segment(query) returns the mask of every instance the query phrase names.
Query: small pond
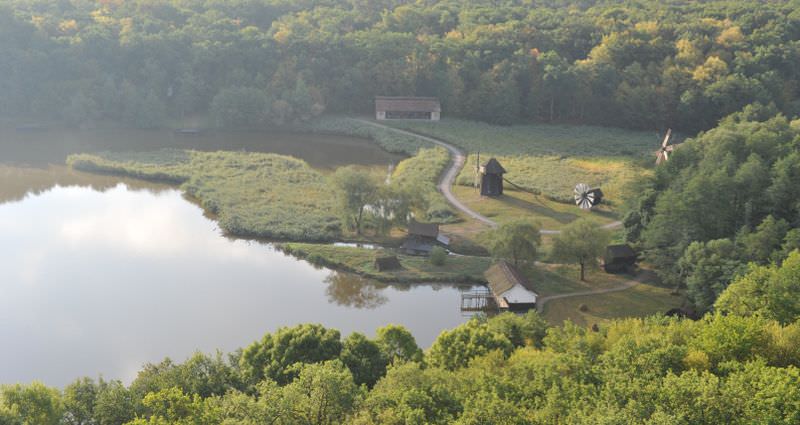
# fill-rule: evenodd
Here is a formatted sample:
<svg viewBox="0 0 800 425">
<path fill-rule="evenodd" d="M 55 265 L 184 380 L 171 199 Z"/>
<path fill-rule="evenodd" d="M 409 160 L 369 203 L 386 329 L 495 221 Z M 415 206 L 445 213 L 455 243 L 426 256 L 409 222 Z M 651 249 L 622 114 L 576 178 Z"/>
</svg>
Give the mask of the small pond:
<svg viewBox="0 0 800 425">
<path fill-rule="evenodd" d="M 313 266 L 276 250 L 269 244 L 226 238 L 197 205 L 188 201 L 175 188 L 133 180 L 75 172 L 59 164 L 68 153 L 84 150 L 86 142 L 69 138 L 72 149 L 55 142 L 52 157 L 39 157 L 49 153 L 45 146 L 31 150 L 5 138 L 0 140 L 0 339 L 0 383 L 40 381 L 60 387 L 83 375 L 130 382 L 145 362 L 156 362 L 168 356 L 181 362 L 196 350 L 207 352 L 235 350 L 280 327 L 304 323 L 318 323 L 341 330 L 344 335 L 357 331 L 372 336 L 377 328 L 393 322 L 409 327 L 421 346 L 429 346 L 441 331 L 465 321 L 459 309 L 459 292 L 471 288 L 452 285 L 387 285 Z M 320 140 L 317 147 L 280 151 L 290 141 L 265 143 L 248 149 L 294 154 L 320 167 L 346 160 L 331 153 L 349 149 Z M 348 159 L 351 163 L 380 166 L 393 163 L 397 158 L 380 151 Z M 353 155 L 373 148 L 363 145 L 352 150 Z M 343 144 L 370 143 L 355 138 Z M 306 143 L 299 135 L 296 143 Z"/>
</svg>

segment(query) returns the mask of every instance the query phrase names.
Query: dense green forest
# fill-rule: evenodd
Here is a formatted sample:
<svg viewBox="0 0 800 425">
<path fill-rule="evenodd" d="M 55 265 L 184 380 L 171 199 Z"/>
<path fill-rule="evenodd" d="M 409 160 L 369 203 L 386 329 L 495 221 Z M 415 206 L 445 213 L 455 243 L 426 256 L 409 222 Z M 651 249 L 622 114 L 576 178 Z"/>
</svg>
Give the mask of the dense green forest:
<svg viewBox="0 0 800 425">
<path fill-rule="evenodd" d="M 536 424 L 582 423 L 603 424 L 797 424 L 800 420 L 800 307 L 796 289 L 783 293 L 795 301 L 792 309 L 756 292 L 739 291 L 724 302 L 731 315 L 712 314 L 700 321 L 670 318 L 616 320 L 593 330 L 568 324 L 550 328 L 534 311 L 522 316 L 508 313 L 488 319 L 479 317 L 441 334 L 428 351 L 421 351 L 409 331 L 393 324 L 378 330 L 374 340 L 356 332 L 343 339 L 339 331 L 312 324 L 283 328 L 226 357 L 196 354 L 181 364 L 170 361 L 146 365 L 128 387 L 117 381 L 79 379 L 61 390 L 38 384 L 0 386 L 0 424 L 129 424 L 133 425 L 204 424 Z M 772 277 L 794 278 L 800 275 L 800 253 L 794 253 Z M 747 278 L 758 282 L 766 273 L 759 269 Z"/>
<path fill-rule="evenodd" d="M 224 1 L 176 0 L 0 0 L 0 115 L 58 120 L 77 125 L 89 125 L 100 120 L 113 120 L 140 127 L 166 126 L 190 115 L 209 113 L 219 125 L 248 126 L 303 120 L 326 111 L 336 113 L 367 113 L 374 95 L 425 95 L 441 97 L 446 115 L 503 123 L 542 121 L 572 122 L 650 129 L 676 128 L 688 134 L 714 126 L 717 120 L 755 101 L 773 105 L 788 117 L 800 113 L 800 4 L 796 1 L 737 1 L 487 0 L 406 1 L 402 0 L 246 0 Z"/>
<path fill-rule="evenodd" d="M 800 120 L 790 121 L 773 108 L 755 104 L 725 118 L 718 127 L 703 133 L 679 146 L 669 161 L 656 169 L 654 176 L 641 182 L 640 194 L 625 217 L 625 236 L 627 240 L 638 244 L 666 282 L 687 287 L 689 299 L 699 311 L 709 310 L 723 290 L 736 278 L 748 270 L 748 263 L 755 265 L 781 264 L 791 251 L 800 248 L 800 200 L 797 196 L 797 189 L 800 185 Z"/>
</svg>

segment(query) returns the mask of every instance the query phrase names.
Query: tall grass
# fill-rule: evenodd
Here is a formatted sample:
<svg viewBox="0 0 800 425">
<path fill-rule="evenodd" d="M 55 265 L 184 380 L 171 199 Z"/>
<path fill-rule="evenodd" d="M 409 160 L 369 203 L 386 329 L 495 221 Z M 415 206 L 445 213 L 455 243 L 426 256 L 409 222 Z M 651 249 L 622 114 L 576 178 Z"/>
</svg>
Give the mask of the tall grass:
<svg viewBox="0 0 800 425">
<path fill-rule="evenodd" d="M 470 154 L 465 167 L 456 181 L 462 185 L 474 185 L 476 153 L 480 151 L 483 162 L 491 156 L 497 157 L 507 171 L 506 178 L 521 187 L 559 202 L 572 202 L 573 187 L 579 182 L 602 188 L 610 204 L 630 196 L 625 191 L 629 182 L 644 171 L 638 164 L 658 147 L 657 134 L 594 126 L 536 125 L 524 125 L 505 127 L 463 120 L 449 119 L 437 123 L 420 121 L 392 121 L 391 125 L 436 137 L 466 149 Z"/>
<path fill-rule="evenodd" d="M 442 172 L 447 166 L 450 160 L 448 151 L 440 147 L 420 149 L 418 154 L 399 163 L 392 176 L 393 183 L 424 198 L 428 207 L 425 213 L 427 220 L 444 223 L 453 221 L 457 218 L 450 206 L 437 190 L 437 183 Z"/>
<path fill-rule="evenodd" d="M 74 168 L 86 171 L 112 173 L 154 180 L 160 180 L 178 183 L 191 196 L 197 199 L 205 209 L 218 217 L 220 226 L 226 233 L 234 236 L 312 241 L 334 240 L 341 235 L 340 219 L 336 214 L 336 197 L 323 175 L 303 161 L 288 156 L 260 153 L 180 151 L 169 150 L 146 153 L 106 153 L 89 155 L 85 154 L 70 156 L 66 162 Z"/>
</svg>

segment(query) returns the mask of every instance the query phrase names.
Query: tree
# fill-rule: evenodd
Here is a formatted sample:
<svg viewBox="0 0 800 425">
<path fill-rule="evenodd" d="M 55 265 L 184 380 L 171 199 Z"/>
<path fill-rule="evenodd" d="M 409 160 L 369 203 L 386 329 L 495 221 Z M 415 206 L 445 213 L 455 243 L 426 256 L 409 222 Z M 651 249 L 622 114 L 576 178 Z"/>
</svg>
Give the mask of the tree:
<svg viewBox="0 0 800 425">
<path fill-rule="evenodd" d="M 430 254 L 430 258 L 429 259 L 432 264 L 436 266 L 444 266 L 447 259 L 447 252 L 444 248 L 439 246 L 435 246 L 432 250 Z"/>
<path fill-rule="evenodd" d="M 421 362 L 423 357 L 422 351 L 417 344 L 415 338 L 404 326 L 391 324 L 377 330 L 377 342 L 391 364 L 396 364 L 406 362 Z"/>
<path fill-rule="evenodd" d="M 688 292 L 687 297 L 698 310 L 705 311 L 711 307 L 717 298 L 728 286 L 732 279 L 745 268 L 739 260 L 734 243 L 727 239 L 711 240 L 707 243 L 695 242 L 689 245 L 684 254 L 678 262 L 678 266 L 685 281 Z"/>
<path fill-rule="evenodd" d="M 317 364 L 311 364 L 303 365 L 296 380 L 281 389 L 283 403 L 290 419 L 287 423 L 299 423 L 313 425 L 328 425 L 344 423 L 356 406 L 361 396 L 360 392 L 354 381 L 351 373 L 338 359 Z"/>
<path fill-rule="evenodd" d="M 378 185 L 375 178 L 367 172 L 360 170 L 353 166 L 348 166 L 337 169 L 333 177 L 333 181 L 339 193 L 341 209 L 346 219 L 345 221 L 347 225 L 355 230 L 357 234 L 361 234 L 362 224 L 365 209 L 374 201 L 379 189 Z"/>
<path fill-rule="evenodd" d="M 518 220 L 504 224 L 490 234 L 489 239 L 489 250 L 495 258 L 507 259 L 511 259 L 516 267 L 522 262 L 534 261 L 536 257 L 541 240 L 539 224 L 523 220 Z"/>
<path fill-rule="evenodd" d="M 558 261 L 563 261 L 569 263 L 577 263 L 580 267 L 580 277 L 581 281 L 585 281 L 585 269 L 587 265 L 591 265 L 596 263 L 596 259 L 602 255 L 610 239 L 610 235 L 608 231 L 600 228 L 592 222 L 586 219 L 581 219 L 573 222 L 562 229 L 561 233 L 554 237 L 552 256 Z"/>
<path fill-rule="evenodd" d="M 240 367 L 246 380 L 253 385 L 266 377 L 270 378 L 281 384 L 290 383 L 299 373 L 298 367 L 303 364 L 317 363 L 338 358 L 342 349 L 339 331 L 314 324 L 303 324 L 293 327 L 281 328 L 273 334 L 266 334 L 261 341 L 255 342 L 245 349 L 240 360 Z"/>
<path fill-rule="evenodd" d="M 800 319 L 800 251 L 793 251 L 781 265 L 755 266 L 746 274 L 734 281 L 720 297 L 715 305 L 718 310 L 745 316 L 756 315 L 775 320 L 781 323 L 791 323 Z"/>
<path fill-rule="evenodd" d="M 453 329 L 443 331 L 432 345 L 426 358 L 432 366 L 453 370 L 465 367 L 474 358 L 499 349 L 506 356 L 511 353 L 514 344 L 504 335 L 494 330 L 484 321 L 473 319 L 468 322 Z"/>
<path fill-rule="evenodd" d="M 378 343 L 368 339 L 362 334 L 356 332 L 350 335 L 343 343 L 340 359 L 348 368 L 352 374 L 354 382 L 359 385 L 364 384 L 371 388 L 385 373 L 388 363 L 388 359 Z"/>
<path fill-rule="evenodd" d="M 0 387 L 0 419 L 7 420 L 9 424 L 59 425 L 63 412 L 63 404 L 58 390 L 50 388 L 39 382 L 35 382 L 29 385 L 8 385 Z"/>
<path fill-rule="evenodd" d="M 94 423 L 94 408 L 98 392 L 98 387 L 92 379 L 86 377 L 77 380 L 65 387 L 63 392 L 64 416 L 64 423 L 72 425 L 82 425 Z"/>
<path fill-rule="evenodd" d="M 218 127 L 255 127 L 263 123 L 266 118 L 268 111 L 268 102 L 265 94 L 259 89 L 251 87 L 231 87 L 220 90 L 211 101 L 210 110 Z"/>
</svg>

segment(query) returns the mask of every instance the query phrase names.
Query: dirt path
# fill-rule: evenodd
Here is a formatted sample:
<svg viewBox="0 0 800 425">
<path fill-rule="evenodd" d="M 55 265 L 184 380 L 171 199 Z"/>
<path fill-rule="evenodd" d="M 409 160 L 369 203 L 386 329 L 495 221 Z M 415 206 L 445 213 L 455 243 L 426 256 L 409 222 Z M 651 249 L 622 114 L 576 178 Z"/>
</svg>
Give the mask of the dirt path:
<svg viewBox="0 0 800 425">
<path fill-rule="evenodd" d="M 413 132 L 392 127 L 364 119 L 354 119 L 355 121 L 389 130 L 401 134 L 416 137 L 446 149 L 450 152 L 451 160 L 449 167 L 443 175 L 438 185 L 439 190 L 451 205 L 458 210 L 470 217 L 482 223 L 491 227 L 498 227 L 497 223 L 469 208 L 456 198 L 451 189 L 459 173 L 464 166 L 466 161 L 466 157 L 465 153 L 455 146 L 441 140 Z M 620 227 L 623 223 L 620 221 L 616 221 L 601 227 L 605 229 L 612 229 Z M 559 234 L 561 230 L 554 230 L 542 229 L 539 233 L 547 235 Z"/>
<path fill-rule="evenodd" d="M 542 313 L 547 302 L 554 300 L 568 298 L 583 296 L 596 295 L 623 291 L 632 288 L 640 284 L 643 278 L 647 276 L 649 272 L 643 271 L 638 274 L 631 279 L 625 282 L 618 287 L 594 290 L 555 295 L 542 297 L 537 300 L 536 306 L 539 313 Z"/>
</svg>

